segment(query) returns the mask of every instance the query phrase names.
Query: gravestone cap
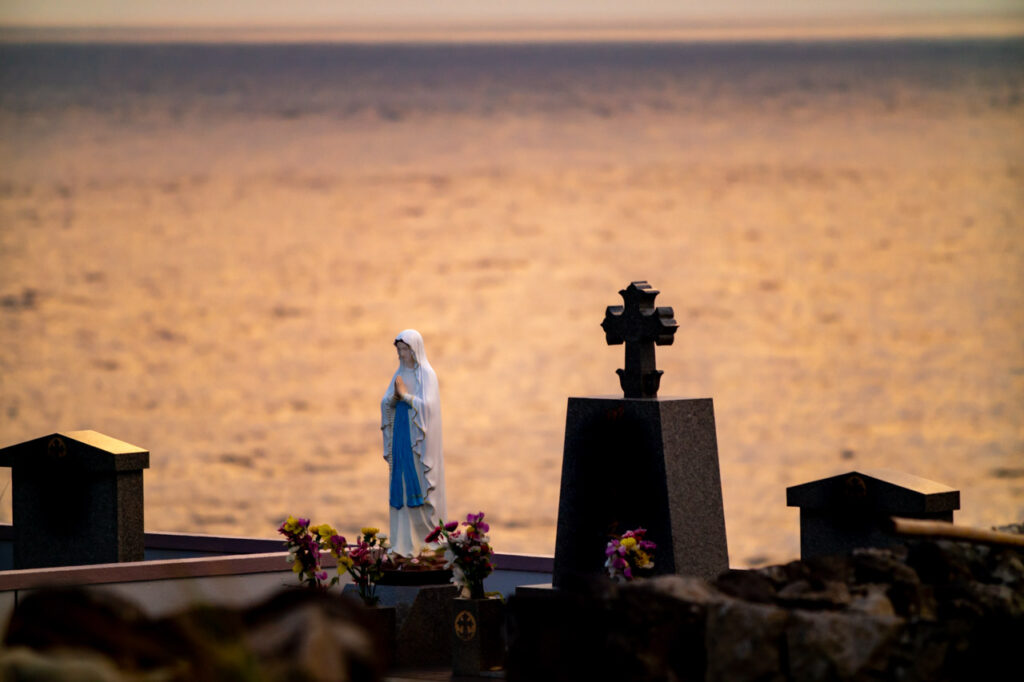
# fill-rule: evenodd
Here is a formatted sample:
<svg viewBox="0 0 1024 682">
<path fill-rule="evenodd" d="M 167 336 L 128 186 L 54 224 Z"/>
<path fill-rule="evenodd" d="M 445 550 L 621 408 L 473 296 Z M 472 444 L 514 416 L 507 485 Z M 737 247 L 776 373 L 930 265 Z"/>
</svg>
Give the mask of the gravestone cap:
<svg viewBox="0 0 1024 682">
<path fill-rule="evenodd" d="M 787 506 L 805 509 L 834 509 L 855 508 L 892 515 L 909 514 L 927 514 L 952 511 L 960 508 L 959 491 L 940 483 L 902 472 L 884 469 L 871 469 L 860 471 L 853 471 L 787 488 Z"/>
<path fill-rule="evenodd" d="M 81 430 L 56 433 L 0 449 L 0 467 L 13 467 L 29 469 L 44 469 L 57 467 L 62 471 L 111 472 L 141 470 L 149 467 L 149 454 L 147 450 L 92 430 Z"/>
</svg>

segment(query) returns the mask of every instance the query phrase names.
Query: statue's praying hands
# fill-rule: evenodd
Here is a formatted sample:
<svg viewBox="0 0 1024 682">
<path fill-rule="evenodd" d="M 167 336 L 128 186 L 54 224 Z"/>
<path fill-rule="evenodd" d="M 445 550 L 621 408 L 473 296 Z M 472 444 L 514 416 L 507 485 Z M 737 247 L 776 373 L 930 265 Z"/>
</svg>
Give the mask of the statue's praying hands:
<svg viewBox="0 0 1024 682">
<path fill-rule="evenodd" d="M 408 389 L 404 381 L 401 376 L 397 376 L 395 380 L 395 386 L 394 391 L 395 397 L 399 400 L 404 399 L 408 392 Z"/>
</svg>

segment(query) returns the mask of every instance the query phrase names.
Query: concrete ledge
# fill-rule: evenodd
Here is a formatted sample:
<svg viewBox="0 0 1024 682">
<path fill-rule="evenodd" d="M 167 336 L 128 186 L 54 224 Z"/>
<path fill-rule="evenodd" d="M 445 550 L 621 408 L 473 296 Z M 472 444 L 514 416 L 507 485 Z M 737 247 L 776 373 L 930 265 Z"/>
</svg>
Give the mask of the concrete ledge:
<svg viewBox="0 0 1024 682">
<path fill-rule="evenodd" d="M 280 572 L 288 570 L 287 561 L 287 551 L 262 554 L 205 558 L 194 558 L 47 568 L 0 571 L 0 592 L 7 591 L 60 586 L 76 586 L 215 576 Z M 334 567 L 334 560 L 324 560 L 325 567 Z"/>
<path fill-rule="evenodd" d="M 283 539 L 209 535 L 184 533 L 145 532 L 145 549 L 153 549 L 189 552 L 232 554 L 247 554 L 268 553 L 278 551 L 283 547 Z M 14 532 L 12 524 L 0 524 L 0 542 L 13 542 Z"/>
<path fill-rule="evenodd" d="M 553 556 L 542 556 L 515 554 L 505 554 L 495 553 L 493 562 L 498 571 L 532 572 L 545 573 L 552 573 L 554 562 Z"/>
<path fill-rule="evenodd" d="M 283 538 L 276 539 L 177 533 L 145 532 L 145 546 L 148 551 L 152 549 L 229 554 L 252 554 L 279 552 L 284 545 Z"/>
<path fill-rule="evenodd" d="M 212 556 L 157 559 L 145 561 L 0 571 L 0 592 L 13 591 L 49 586 L 77 586 L 205 577 L 285 572 L 289 571 L 282 540 L 274 539 L 175 533 L 145 533 L 146 550 L 203 554 Z M 553 557 L 516 554 L 495 554 L 494 559 L 498 572 L 551 574 L 553 568 Z M 9 524 L 0 524 L 0 544 L 13 542 L 13 527 Z M 323 556 L 324 568 L 333 568 L 337 564 L 331 556 Z"/>
<path fill-rule="evenodd" d="M 51 586 L 87 585 L 215 576 L 279 572 L 288 570 L 287 551 L 249 555 L 193 558 L 49 568 L 0 571 L 0 592 Z M 551 573 L 553 557 L 499 554 L 494 557 L 499 571 Z M 337 562 L 331 556 L 323 556 L 323 567 L 334 568 Z"/>
</svg>

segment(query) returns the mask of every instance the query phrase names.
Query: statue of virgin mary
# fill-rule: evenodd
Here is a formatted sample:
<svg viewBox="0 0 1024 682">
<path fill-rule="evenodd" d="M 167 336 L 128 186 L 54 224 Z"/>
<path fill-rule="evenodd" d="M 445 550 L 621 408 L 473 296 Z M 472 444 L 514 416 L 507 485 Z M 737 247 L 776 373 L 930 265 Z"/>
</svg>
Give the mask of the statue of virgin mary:
<svg viewBox="0 0 1024 682">
<path fill-rule="evenodd" d="M 436 374 L 427 360 L 422 337 L 417 331 L 409 329 L 401 332 L 394 340 L 399 360 L 399 365 L 381 402 L 384 457 L 389 466 L 390 541 L 393 553 L 408 557 L 417 555 L 422 548 L 429 545 L 423 540 L 446 515 L 439 388 Z"/>
</svg>

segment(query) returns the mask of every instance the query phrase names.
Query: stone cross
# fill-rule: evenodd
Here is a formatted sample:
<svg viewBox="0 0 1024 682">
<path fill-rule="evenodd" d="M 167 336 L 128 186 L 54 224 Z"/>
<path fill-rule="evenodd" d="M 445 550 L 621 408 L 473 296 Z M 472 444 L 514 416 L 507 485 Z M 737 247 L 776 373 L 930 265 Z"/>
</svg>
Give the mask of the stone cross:
<svg viewBox="0 0 1024 682">
<path fill-rule="evenodd" d="M 602 324 L 608 345 L 625 344 L 625 368 L 617 370 L 625 398 L 656 398 L 662 372 L 656 368 L 654 345 L 672 345 L 677 327 L 672 307 L 654 307 L 654 300 L 660 291 L 655 290 L 645 281 L 634 281 L 625 289 L 619 292 L 624 301 L 625 306 L 608 306 Z"/>
</svg>

